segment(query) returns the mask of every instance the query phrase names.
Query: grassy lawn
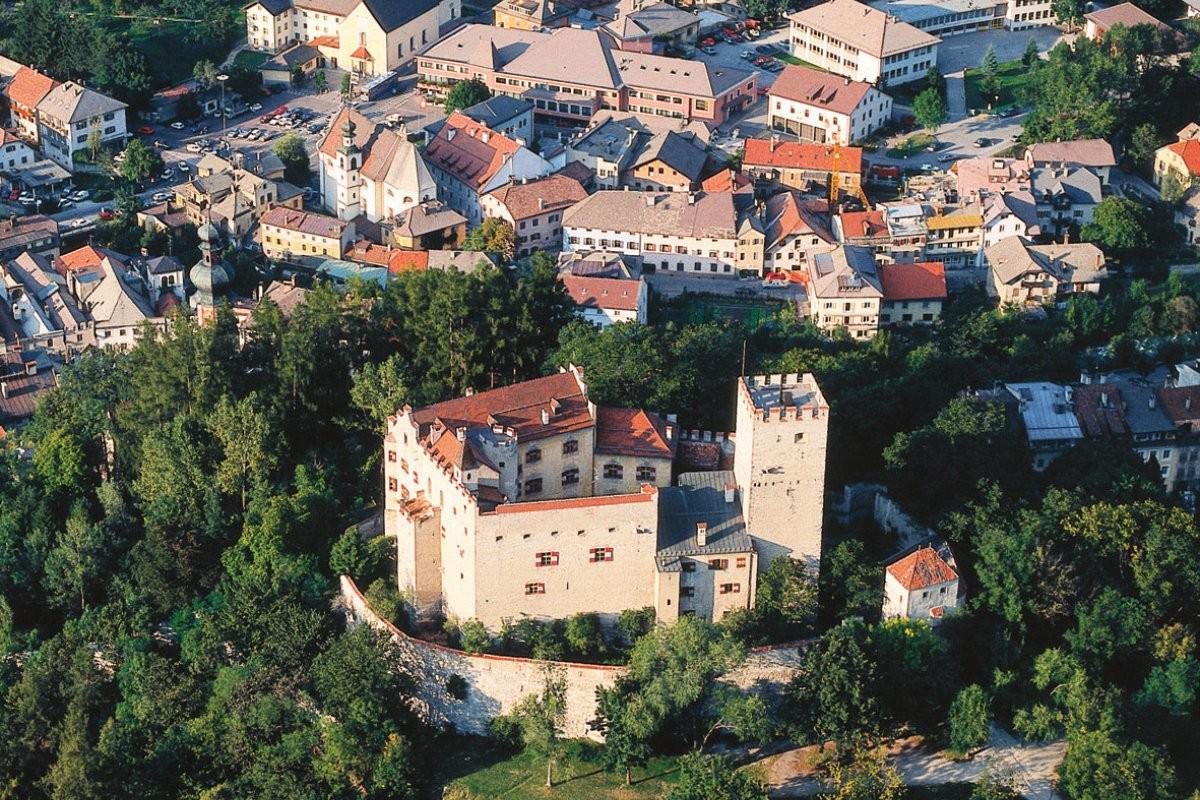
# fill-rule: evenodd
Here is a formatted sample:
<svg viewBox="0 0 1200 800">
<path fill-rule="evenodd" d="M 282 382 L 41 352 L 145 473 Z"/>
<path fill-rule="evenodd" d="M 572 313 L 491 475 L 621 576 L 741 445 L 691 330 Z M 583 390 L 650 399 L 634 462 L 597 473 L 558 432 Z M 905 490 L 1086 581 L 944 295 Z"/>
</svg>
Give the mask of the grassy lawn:
<svg viewBox="0 0 1200 800">
<path fill-rule="evenodd" d="M 233 62 L 233 66 L 251 70 L 257 69 L 260 66 L 268 59 L 268 53 L 257 51 L 243 50 L 238 53 Z"/>
<path fill-rule="evenodd" d="M 907 158 L 926 149 L 935 140 L 931 134 L 920 132 L 912 135 L 905 139 L 898 147 L 892 148 L 887 151 L 887 155 L 892 158 Z"/>
<path fill-rule="evenodd" d="M 624 776 L 605 773 L 599 761 L 599 746 L 589 742 L 570 742 L 565 757 L 558 760 L 554 772 L 555 787 L 547 789 L 544 785 L 546 767 L 544 759 L 525 753 L 513 755 L 498 752 L 481 740 L 463 740 L 463 747 L 455 749 L 452 757 L 444 759 L 445 774 L 440 778 L 446 785 L 446 797 L 458 800 L 503 797 L 509 800 L 542 800 L 546 798 L 560 798 L 564 800 L 638 800 L 664 797 L 675 779 L 676 758 L 654 758 L 645 769 L 635 770 L 633 786 L 624 786 Z"/>
<path fill-rule="evenodd" d="M 130 40 L 144 55 L 154 83 L 158 87 L 170 86 L 192 77 L 195 62 L 207 60 L 217 64 L 224 60 L 230 49 L 228 42 L 206 40 L 194 41 L 185 35 L 193 25 L 189 23 L 175 22 L 158 23 L 153 20 L 109 20 L 106 24 L 109 29 L 118 34 L 127 34 Z"/>
<path fill-rule="evenodd" d="M 1030 81 L 1032 73 L 1020 60 L 999 63 L 998 77 L 998 98 L 992 110 L 999 110 L 1018 103 L 1021 91 Z M 990 98 L 984 97 L 980 87 L 984 75 L 980 68 L 965 69 L 965 91 L 968 110 L 985 111 Z"/>
<path fill-rule="evenodd" d="M 777 52 L 771 56 L 785 63 L 805 67 L 819 71 L 828 71 L 821 67 L 796 57 L 790 54 L 782 53 Z"/>
<path fill-rule="evenodd" d="M 742 323 L 752 330 L 756 329 L 787 305 L 785 301 L 759 297 L 740 297 L 689 293 L 680 297 L 669 299 L 658 299 L 652 306 L 652 316 L 656 322 L 674 321 L 683 324 L 700 324 L 712 321 L 734 320 Z"/>
</svg>

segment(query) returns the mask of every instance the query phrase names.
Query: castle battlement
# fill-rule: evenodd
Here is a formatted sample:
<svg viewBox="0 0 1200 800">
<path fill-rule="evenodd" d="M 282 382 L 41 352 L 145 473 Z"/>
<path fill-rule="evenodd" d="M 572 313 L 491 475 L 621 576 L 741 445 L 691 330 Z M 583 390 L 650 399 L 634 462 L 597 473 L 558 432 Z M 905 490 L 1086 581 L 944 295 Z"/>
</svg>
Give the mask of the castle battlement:
<svg viewBox="0 0 1200 800">
<path fill-rule="evenodd" d="M 720 443 L 729 441 L 734 438 L 732 432 L 717 432 L 706 430 L 679 430 L 679 441 L 707 442 Z"/>
<path fill-rule="evenodd" d="M 746 376 L 739 380 L 739 401 L 753 409 L 754 418 L 763 421 L 797 421 L 805 419 L 817 419 L 827 414 L 828 405 L 812 373 L 788 373 L 781 374 Z"/>
</svg>

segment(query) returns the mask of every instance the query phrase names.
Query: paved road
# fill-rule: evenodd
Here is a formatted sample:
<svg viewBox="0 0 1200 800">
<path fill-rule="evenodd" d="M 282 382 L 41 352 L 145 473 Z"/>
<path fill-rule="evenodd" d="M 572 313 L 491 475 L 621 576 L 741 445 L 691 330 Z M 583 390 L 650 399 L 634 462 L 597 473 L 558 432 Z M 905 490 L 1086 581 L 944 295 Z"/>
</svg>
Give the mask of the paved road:
<svg viewBox="0 0 1200 800">
<path fill-rule="evenodd" d="M 1057 768 L 1063 757 L 1066 745 L 1063 741 L 1044 744 L 1023 744 L 1004 731 L 993 726 L 989 746 L 969 761 L 957 762 L 949 760 L 939 753 L 918 747 L 900 748 L 891 758 L 905 785 L 939 785 L 953 783 L 974 783 L 987 770 L 993 773 L 1011 775 L 1018 789 L 1027 800 L 1061 800 L 1054 787 Z M 769 795 L 774 798 L 809 797 L 826 790 L 823 784 L 804 772 L 788 773 L 787 765 L 797 761 L 788 759 L 788 752 L 768 767 Z"/>
<path fill-rule="evenodd" d="M 947 169 L 953 160 L 995 155 L 1013 146 L 1022 129 L 1023 113 L 1009 117 L 982 115 L 963 118 L 945 125 L 937 130 L 936 139 L 942 145 L 936 153 L 922 152 L 907 158 L 891 158 L 886 153 L 886 149 L 897 146 L 907 135 L 891 137 L 886 146 L 867 156 L 868 161 L 873 164 L 895 164 L 911 169 L 920 169 L 927 165 L 941 169 Z M 975 146 L 975 140 L 988 139 L 988 144 L 980 147 Z"/>
<path fill-rule="evenodd" d="M 946 83 L 946 92 L 949 114 L 949 122 L 955 122 L 964 119 L 967 115 L 967 105 L 965 87 L 965 78 L 963 70 L 945 75 Z"/>
</svg>

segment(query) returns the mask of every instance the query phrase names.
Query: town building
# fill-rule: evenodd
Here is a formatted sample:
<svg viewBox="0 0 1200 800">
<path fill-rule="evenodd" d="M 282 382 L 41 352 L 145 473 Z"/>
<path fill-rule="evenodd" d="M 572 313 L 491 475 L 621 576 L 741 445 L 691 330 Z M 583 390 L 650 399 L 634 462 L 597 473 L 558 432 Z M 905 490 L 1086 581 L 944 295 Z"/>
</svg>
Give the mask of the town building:
<svg viewBox="0 0 1200 800">
<path fill-rule="evenodd" d="M 861 191 L 862 173 L 862 148 L 782 141 L 773 135 L 770 139 L 745 139 L 742 169 L 753 179 L 775 181 L 784 186 L 802 191 L 812 191 L 812 183 L 828 188 L 834 180 L 839 191 L 854 195 Z"/>
<path fill-rule="evenodd" d="M 197 227 L 210 222 L 220 228 L 230 238 L 239 239 L 247 234 L 261 215 L 274 205 L 281 205 L 297 210 L 302 207 L 303 197 L 302 191 L 288 182 L 270 180 L 212 154 L 207 154 L 200 160 L 190 181 L 175 187 L 175 198 L 189 222 Z"/>
<path fill-rule="evenodd" d="M 891 258 L 880 258 L 888 251 L 891 238 L 883 210 L 876 209 L 869 211 L 843 211 L 832 218 L 833 231 L 838 242 L 845 244 L 864 246 L 875 252 L 879 264 L 889 262 Z"/>
<path fill-rule="evenodd" d="M 549 162 L 520 143 L 485 127 L 456 111 L 449 116 L 446 123 L 426 148 L 425 157 L 441 200 L 466 218 L 472 227 L 481 223 L 484 217 L 482 197 L 511 181 L 520 181 L 544 177 L 554 170 Z"/>
<path fill-rule="evenodd" d="M 761 262 L 738 261 L 738 216 L 733 193 L 704 193 L 642 192 L 601 190 L 566 210 L 563 220 L 564 236 L 563 249 L 567 251 L 603 250 L 640 256 L 647 272 L 675 273 L 696 276 L 733 278 L 740 268 L 761 272 Z"/>
<path fill-rule="evenodd" d="M 533 31 L 569 26 L 573 9 L 559 4 L 551 0 L 503 0 L 493 8 L 493 23 L 496 27 Z"/>
<path fill-rule="evenodd" d="M 615 17 L 601 26 L 601 30 L 610 35 L 620 50 L 647 53 L 663 53 L 668 47 L 681 48 L 695 43 L 700 27 L 700 17 L 696 14 L 666 2 L 647 2 L 643 0 L 619 0 L 615 7 Z"/>
<path fill-rule="evenodd" d="M 868 83 L 805 67 L 788 65 L 768 90 L 768 125 L 774 131 L 796 136 L 800 141 L 846 145 L 865 139 L 891 121 L 892 98 Z"/>
<path fill-rule="evenodd" d="M 923 79 L 929 68 L 936 66 L 939 38 L 857 0 L 831 0 L 788 15 L 792 55 L 831 73 L 884 88 Z"/>
<path fill-rule="evenodd" d="M 1015 236 L 1036 239 L 1042 233 L 1038 216 L 1036 201 L 1032 193 L 1025 189 L 1014 192 L 988 196 L 985 201 L 983 213 L 983 247 L 989 247 L 1004 239 Z"/>
<path fill-rule="evenodd" d="M 514 227 L 516 256 L 523 258 L 538 250 L 558 251 L 562 245 L 562 217 L 565 210 L 589 195 L 575 179 L 562 175 L 554 174 L 539 179 L 509 183 L 482 196 L 480 202 L 485 217 L 502 219 Z"/>
<path fill-rule="evenodd" d="M 883 615 L 885 619 L 897 618 L 920 619 L 935 625 L 958 606 L 958 573 L 938 551 L 928 545 L 924 545 L 887 564 L 885 572 Z"/>
<path fill-rule="evenodd" d="M 1037 168 L 1030 171 L 1031 191 L 1034 198 L 1038 225 L 1043 234 L 1058 238 L 1064 238 L 1072 232 L 1091 222 L 1096 208 L 1103 201 L 1103 186 L 1101 178 L 1090 169 L 1083 167 L 1073 168 L 1064 166 L 1055 168 Z"/>
<path fill-rule="evenodd" d="M 421 203 L 437 199 L 437 188 L 432 174 L 415 145 L 410 142 L 402 129 L 398 131 L 373 123 L 353 108 L 343 108 L 334 118 L 318 146 L 319 182 L 322 204 L 326 210 L 344 220 L 351 220 L 361 215 L 374 222 L 394 217 Z"/>
<path fill-rule="evenodd" d="M 129 135 L 126 125 L 126 104 L 74 82 L 53 86 L 37 105 L 38 143 L 46 157 L 68 171 L 74 170 L 74 154 L 88 150 L 94 141 L 102 146 L 123 146 Z"/>
<path fill-rule="evenodd" d="M 6 261 L 26 252 L 53 258 L 60 254 L 61 243 L 59 223 L 46 215 L 37 214 L 28 216 L 0 218 L 0 261 Z"/>
<path fill-rule="evenodd" d="M 403 3 L 380 0 L 257 0 L 245 8 L 248 47 L 274 54 L 318 40 L 327 53 L 327 66 L 349 72 L 356 81 L 382 76 L 408 64 L 420 49 L 438 40 L 442 27 L 461 16 L 461 0 L 415 0 Z"/>
<path fill-rule="evenodd" d="M 1081 168 L 1088 170 L 1097 176 L 1103 184 L 1108 184 L 1111 171 L 1116 165 L 1116 158 L 1111 144 L 1101 138 L 1080 140 L 1038 143 L 1032 144 L 1026 149 L 1025 158 L 1027 165 L 1032 168 L 1047 169 L 1053 172 L 1070 171 Z"/>
<path fill-rule="evenodd" d="M 804 270 L 811 254 L 828 248 L 836 243 L 827 201 L 791 191 L 785 191 L 770 196 L 762 205 L 762 214 L 744 219 L 739 234 L 739 270 L 743 255 L 752 263 L 762 262 L 764 274 Z M 762 230 L 762 253 L 748 251 L 757 240 L 750 231 Z"/>
<path fill-rule="evenodd" d="M 28 251 L 0 265 L 0 294 L 4 302 L 3 310 L 11 315 L 22 349 L 43 349 L 68 356 L 95 344 L 94 330 L 89 317 L 62 284 L 62 276 L 54 269 L 50 258 Z"/>
<path fill-rule="evenodd" d="M 854 339 L 867 339 L 873 337 L 880 328 L 880 316 L 884 294 L 873 251 L 867 248 L 851 245 L 839 245 L 823 252 L 816 253 L 809 259 L 807 284 L 812 321 L 820 330 L 828 332 L 844 330 Z"/>
<path fill-rule="evenodd" d="M 11 120 L 18 135 L 27 141 L 37 144 L 39 140 L 38 115 L 38 105 L 59 83 L 52 78 L 26 66 L 20 66 L 4 88 L 4 95 L 8 103 Z"/>
<path fill-rule="evenodd" d="M 1073 407 L 1073 387 L 1044 381 L 1005 384 L 1003 388 L 1015 402 L 1016 411 L 1020 418 L 1027 444 L 1033 458 L 1033 468 L 1039 472 L 1045 470 L 1056 457 L 1084 439 L 1083 434 Z"/>
<path fill-rule="evenodd" d="M 461 110 L 465 116 L 484 127 L 527 145 L 534 141 L 533 101 L 499 95 Z"/>
<path fill-rule="evenodd" d="M 928 235 L 925 207 L 919 203 L 902 201 L 894 203 L 881 203 L 878 210 L 882 211 L 884 222 L 888 231 L 888 241 L 885 251 L 886 255 L 885 259 L 895 263 L 911 263 L 922 260 Z"/>
<path fill-rule="evenodd" d="M 928 261 L 936 261 L 943 264 L 946 270 L 965 275 L 965 271 L 976 270 L 983 246 L 983 217 L 978 206 L 963 206 L 953 208 L 935 207 L 925 217 L 926 238 L 922 258 Z M 981 283 L 984 275 L 980 274 L 974 279 Z"/>
<path fill-rule="evenodd" d="M 33 417 L 40 399 L 58 384 L 57 371 L 60 365 L 48 356 L 46 351 L 38 349 L 6 349 L 0 356 L 0 427 L 6 431 L 27 424 Z"/>
<path fill-rule="evenodd" d="M 576 315 L 600 328 L 622 322 L 645 324 L 648 320 L 648 285 L 642 275 L 641 258 L 603 251 L 560 253 L 559 278 L 575 306 Z"/>
<path fill-rule="evenodd" d="M 1016 0 L 1010 3 L 993 0 L 941 0 L 935 4 L 920 0 L 871 0 L 870 5 L 874 8 L 926 32 L 941 37 L 962 33 L 991 30 L 1003 27 L 1013 31 L 1056 24 L 1051 0 Z"/>
<path fill-rule="evenodd" d="M 0 133 L 0 171 L 10 175 L 31 165 L 37 160 L 36 152 L 30 144 L 16 135 L 14 131 L 3 129 Z"/>
<path fill-rule="evenodd" d="M 1030 166 L 1026 161 L 1010 158 L 986 157 L 957 160 L 951 168 L 955 174 L 957 191 L 960 199 L 965 202 L 978 202 L 989 196 L 1026 190 L 1030 189 Z"/>
<path fill-rule="evenodd" d="M 1113 5 L 1092 11 L 1084 15 L 1085 23 L 1084 36 L 1093 41 L 1099 41 L 1110 30 L 1117 26 L 1131 28 L 1140 25 L 1148 25 L 1159 31 L 1171 31 L 1168 26 L 1129 1 Z"/>
<path fill-rule="evenodd" d="M 260 218 L 260 242 L 264 254 L 271 259 L 310 261 L 331 258 L 340 259 L 348 251 L 355 241 L 355 223 L 335 217 L 278 206 L 270 210 Z"/>
<path fill-rule="evenodd" d="M 705 170 L 710 133 L 703 123 L 614 113 L 605 111 L 592 118 L 587 127 L 567 143 L 566 158 L 568 164 L 582 164 L 595 175 L 596 188 L 613 189 L 626 186 L 674 191 L 694 191 Z"/>
<path fill-rule="evenodd" d="M 86 312 L 91 321 L 96 346 L 103 348 L 130 349 L 140 340 L 146 322 L 158 327 L 165 326 L 166 320 L 151 303 L 149 287 L 129 257 L 103 248 L 87 246 L 59 256 L 53 263 L 54 269 L 62 276 L 78 307 Z"/>
<path fill-rule="evenodd" d="M 234 277 L 233 270 L 221 255 L 222 236 L 219 230 L 208 221 L 198 228 L 197 235 L 199 240 L 200 260 L 189 270 L 189 279 L 195 291 L 189 299 L 198 324 L 203 326 L 214 322 L 219 309 L 227 296 Z"/>
<path fill-rule="evenodd" d="M 418 60 L 418 88 L 428 96 L 441 99 L 455 82 L 474 78 L 483 81 L 494 94 L 534 100 L 535 125 L 541 133 L 565 139 L 586 125 L 598 111 L 626 112 L 684 120 L 698 120 L 714 128 L 756 100 L 757 79 L 755 73 L 647 53 L 618 50 L 606 33 L 565 27 L 543 32 L 471 24 L 465 25 L 421 54 Z"/>
<path fill-rule="evenodd" d="M 984 250 L 984 262 L 988 270 L 988 293 L 1002 304 L 1015 304 L 1019 306 L 1037 306 L 1064 301 L 1074 294 L 1098 294 L 1103 280 L 1108 276 L 1103 252 L 1091 243 L 1032 245 L 1025 238 L 1015 236 L 1003 239 Z"/>
<path fill-rule="evenodd" d="M 877 266 L 883 297 L 880 307 L 880 325 L 884 327 L 895 325 L 931 325 L 940 321 L 943 307 L 947 297 L 947 281 L 944 265 L 935 261 L 927 261 L 908 264 L 881 264 Z"/>
<path fill-rule="evenodd" d="M 673 418 L 634 409 L 601 407 L 590 400 L 583 374 L 574 365 L 561 373 L 416 409 L 406 406 L 389 418 L 385 440 L 384 530 L 397 542 L 398 583 L 422 617 L 477 619 L 493 630 L 518 617 L 555 618 L 595 612 L 610 624 L 622 610 L 651 606 L 664 622 L 692 614 L 713 620 L 734 609 L 752 607 L 758 566 L 783 554 L 814 565 L 820 559 L 828 406 L 811 375 L 742 377 L 738 381 L 736 447 L 733 471 L 672 474 L 682 433 Z"/>
<path fill-rule="evenodd" d="M 1183 129 L 1175 142 L 1159 148 L 1155 154 L 1153 173 L 1154 182 L 1161 192 L 1170 188 L 1184 192 L 1195 186 L 1200 186 L 1200 127 L 1193 124 Z"/>
<path fill-rule="evenodd" d="M 430 199 L 399 213 L 380 225 L 386 232 L 383 238 L 386 243 L 406 250 L 453 250 L 461 245 L 466 236 L 466 218 L 440 201 Z"/>
</svg>

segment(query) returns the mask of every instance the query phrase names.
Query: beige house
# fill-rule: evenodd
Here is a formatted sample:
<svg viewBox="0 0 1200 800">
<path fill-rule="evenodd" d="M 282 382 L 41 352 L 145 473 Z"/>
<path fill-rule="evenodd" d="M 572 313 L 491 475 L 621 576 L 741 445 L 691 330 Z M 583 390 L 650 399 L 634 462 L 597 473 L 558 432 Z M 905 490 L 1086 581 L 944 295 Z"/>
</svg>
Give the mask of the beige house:
<svg viewBox="0 0 1200 800">
<path fill-rule="evenodd" d="M 269 180 L 210 153 L 202 158 L 189 182 L 175 187 L 175 196 L 188 220 L 198 227 L 210 221 L 230 237 L 239 238 L 245 235 L 269 208 L 278 204 L 298 210 L 302 207 L 303 195 L 299 189 L 288 182 Z"/>
<path fill-rule="evenodd" d="M 809 299 L 812 318 L 819 329 L 829 332 L 844 330 L 854 339 L 869 339 L 879 330 L 881 308 L 884 295 L 874 255 L 870 248 L 853 245 L 839 245 L 813 255 L 807 263 Z"/>
<path fill-rule="evenodd" d="M 1082 293 L 1099 294 L 1101 282 L 1107 277 L 1104 255 L 1098 247 L 1089 243 L 1033 245 L 1023 238 L 1013 236 L 985 249 L 984 260 L 989 274 L 988 293 L 1002 304 L 1012 303 L 1021 306 L 1035 306 L 1067 299 L 1070 295 Z"/>
<path fill-rule="evenodd" d="M 884 618 L 898 618 L 921 619 L 935 625 L 958 606 L 958 574 L 936 550 L 928 546 L 924 546 L 887 565 L 885 572 L 885 586 L 883 612 Z"/>
<path fill-rule="evenodd" d="M 350 72 L 356 81 L 385 75 L 409 63 L 420 49 L 438 40 L 441 27 L 461 15 L 461 0 L 416 0 L 404 3 L 375 0 L 258 0 L 245 7 L 248 44 L 253 49 L 277 53 L 315 41 L 328 56 L 329 66 Z"/>
<path fill-rule="evenodd" d="M 790 65 L 784 69 L 768 91 L 768 125 L 773 131 L 796 136 L 800 141 L 847 145 L 866 138 L 879 128 L 890 122 L 892 110 L 892 98 L 868 83 L 801 66 Z"/>
<path fill-rule="evenodd" d="M 1177 187 L 1185 192 L 1193 186 L 1200 185 L 1200 126 L 1193 124 L 1183 129 L 1180 133 L 1177 141 L 1160 148 L 1156 151 L 1154 165 L 1154 183 L 1161 191 L 1166 188 L 1168 175 L 1172 176 Z"/>
<path fill-rule="evenodd" d="M 576 179 L 559 174 L 554 174 L 543 178 L 521 182 L 512 182 L 481 197 L 480 202 L 485 218 L 497 218 L 508 222 L 514 229 L 517 258 L 526 257 L 538 250 L 557 251 L 562 247 L 562 217 L 565 210 L 587 197 L 587 193 Z"/>
<path fill-rule="evenodd" d="M 936 65 L 939 38 L 884 12 L 854 0 L 831 0 L 788 15 L 792 55 L 829 72 L 855 80 L 884 87 L 923 79 L 929 68 Z"/>
<path fill-rule="evenodd" d="M 557 374 L 417 409 L 404 407 L 389 419 L 385 441 L 385 529 L 397 540 L 398 584 L 414 598 L 419 615 L 478 619 L 492 630 L 517 617 L 558 618 L 581 612 L 597 613 L 610 622 L 624 609 L 653 606 L 664 621 L 688 613 L 716 619 L 731 609 L 751 607 L 759 559 L 786 554 L 809 561 L 819 560 L 828 408 L 810 375 L 743 378 L 739 383 L 739 455 L 733 472 L 683 473 L 672 486 L 672 471 L 680 432 L 674 419 L 639 410 L 598 407 L 589 399 L 582 373 L 575 367 Z M 764 483 L 758 476 L 769 471 L 781 479 Z"/>
<path fill-rule="evenodd" d="M 298 257 L 302 259 L 341 259 L 355 242 L 355 224 L 335 217 L 276 206 L 260 218 L 260 235 L 263 252 L 269 258 L 290 260 Z"/>
<path fill-rule="evenodd" d="M 933 325 L 941 319 L 942 309 L 947 297 L 947 286 L 944 266 L 938 262 L 919 262 L 915 263 L 887 264 L 877 267 L 883 292 L 880 316 L 880 326 L 905 325 Z"/>
</svg>

